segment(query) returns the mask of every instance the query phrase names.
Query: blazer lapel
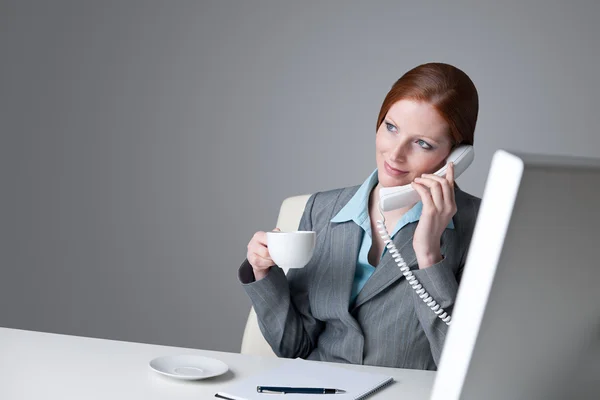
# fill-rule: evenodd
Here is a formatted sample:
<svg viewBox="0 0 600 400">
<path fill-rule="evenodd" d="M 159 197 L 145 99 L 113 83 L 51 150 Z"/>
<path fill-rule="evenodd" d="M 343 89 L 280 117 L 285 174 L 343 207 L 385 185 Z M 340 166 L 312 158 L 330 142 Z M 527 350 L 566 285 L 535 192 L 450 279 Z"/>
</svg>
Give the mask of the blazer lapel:
<svg viewBox="0 0 600 400">
<path fill-rule="evenodd" d="M 387 249 L 382 259 L 372 275 L 367 281 L 365 285 L 359 293 L 355 303 L 354 308 L 358 307 L 384 290 L 403 276 L 399 268 L 390 253 L 389 249 Z M 401 256 L 410 268 L 414 269 L 416 261 L 416 257 L 412 245 L 412 240 L 417 223 L 411 223 L 400 230 L 393 239 L 394 244 L 399 251 Z"/>
<path fill-rule="evenodd" d="M 352 221 L 340 223 L 333 223 L 331 229 L 330 262 L 333 269 L 333 284 L 331 289 L 334 300 L 346 311 L 348 311 L 350 298 L 351 289 L 354 278 L 357 260 L 363 232 L 362 228 Z"/>
</svg>

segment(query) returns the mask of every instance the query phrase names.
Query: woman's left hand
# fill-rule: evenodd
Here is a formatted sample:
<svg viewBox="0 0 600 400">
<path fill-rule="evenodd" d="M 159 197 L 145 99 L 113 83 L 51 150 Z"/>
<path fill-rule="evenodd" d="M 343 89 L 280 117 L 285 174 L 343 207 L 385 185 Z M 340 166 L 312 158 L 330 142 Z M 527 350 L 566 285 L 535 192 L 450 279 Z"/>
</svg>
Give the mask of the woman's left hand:
<svg viewBox="0 0 600 400">
<path fill-rule="evenodd" d="M 431 174 L 424 174 L 420 177 L 416 178 L 411 185 L 419 194 L 423 205 L 422 213 L 413 238 L 413 246 L 417 259 L 418 264 L 420 269 L 426 268 L 439 262 L 443 259 L 441 252 L 441 248 L 440 239 L 442 234 L 457 211 L 454 189 L 454 164 L 450 163 L 447 170 L 446 177 L 444 178 Z"/>
</svg>

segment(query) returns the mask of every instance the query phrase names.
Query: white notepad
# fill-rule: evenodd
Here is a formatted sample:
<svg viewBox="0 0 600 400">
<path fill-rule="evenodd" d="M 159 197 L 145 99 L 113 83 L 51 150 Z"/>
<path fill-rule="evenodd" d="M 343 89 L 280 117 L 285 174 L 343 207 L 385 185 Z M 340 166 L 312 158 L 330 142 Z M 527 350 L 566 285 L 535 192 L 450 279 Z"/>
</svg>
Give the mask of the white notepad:
<svg viewBox="0 0 600 400">
<path fill-rule="evenodd" d="M 232 384 L 216 394 L 216 397 L 234 400 L 272 400 L 283 398 L 288 400 L 297 399 L 307 399 L 316 398 L 322 400 L 356 400 L 363 399 L 393 382 L 393 377 L 371 372 L 356 371 L 323 363 L 308 361 L 300 359 L 286 361 L 282 366 L 272 369 L 263 371 Z M 305 387 L 342 389 L 347 393 L 326 395 L 320 394 L 315 395 L 303 394 L 273 394 L 257 393 L 256 386 Z"/>
</svg>

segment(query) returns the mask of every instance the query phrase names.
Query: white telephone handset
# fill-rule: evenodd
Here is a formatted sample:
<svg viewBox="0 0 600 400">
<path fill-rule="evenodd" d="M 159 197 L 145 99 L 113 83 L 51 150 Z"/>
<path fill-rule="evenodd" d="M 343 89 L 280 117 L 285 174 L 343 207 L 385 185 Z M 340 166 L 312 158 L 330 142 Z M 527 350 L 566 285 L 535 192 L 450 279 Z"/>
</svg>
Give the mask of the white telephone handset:
<svg viewBox="0 0 600 400">
<path fill-rule="evenodd" d="M 419 194 L 414 190 L 410 184 L 402 186 L 390 187 L 380 189 L 380 208 L 384 211 L 389 211 L 400 208 L 416 203 L 420 200 Z M 456 178 L 465 171 L 474 159 L 474 153 L 473 146 L 467 145 L 461 145 L 452 151 L 448 157 L 444 166 L 434 174 L 441 177 L 445 176 L 448 163 L 454 162 L 454 177 Z"/>
<path fill-rule="evenodd" d="M 420 197 L 416 191 L 409 184 L 403 186 L 384 188 L 380 188 L 380 195 L 379 208 L 382 219 L 377 221 L 378 230 L 385 244 L 407 281 L 420 297 L 431 309 L 435 314 L 447 324 L 450 325 L 451 321 L 451 316 L 447 314 L 427 292 L 419 282 L 401 256 L 385 227 L 385 217 L 383 212 L 392 210 L 410 205 L 419 201 Z M 446 161 L 446 165 L 434 173 L 439 176 L 444 177 L 446 173 L 448 163 L 453 162 L 455 170 L 454 177 L 456 178 L 465 171 L 472 162 L 474 158 L 474 151 L 472 146 L 468 145 L 461 145 L 452 151 Z"/>
</svg>

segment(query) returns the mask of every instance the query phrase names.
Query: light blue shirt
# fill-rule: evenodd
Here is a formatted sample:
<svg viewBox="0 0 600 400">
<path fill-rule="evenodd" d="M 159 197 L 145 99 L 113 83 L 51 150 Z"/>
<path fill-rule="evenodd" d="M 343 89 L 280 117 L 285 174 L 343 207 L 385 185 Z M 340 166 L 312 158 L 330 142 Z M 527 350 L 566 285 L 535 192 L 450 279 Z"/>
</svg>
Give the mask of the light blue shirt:
<svg viewBox="0 0 600 400">
<path fill-rule="evenodd" d="M 364 230 L 361 242 L 350 299 L 350 304 L 353 304 L 358 294 L 375 270 L 375 267 L 369 264 L 368 258 L 368 254 L 372 244 L 372 238 L 371 223 L 369 215 L 369 199 L 371 191 L 378 184 L 378 179 L 377 168 L 370 176 L 369 176 L 350 200 L 330 221 L 334 223 L 353 221 Z M 411 223 L 419 221 L 422 211 L 423 204 L 419 201 L 410 210 L 406 212 L 398 222 L 390 236 L 393 238 L 400 229 Z M 447 228 L 454 229 L 454 225 L 451 219 Z M 385 246 L 380 256 L 380 261 L 387 249 Z"/>
</svg>

